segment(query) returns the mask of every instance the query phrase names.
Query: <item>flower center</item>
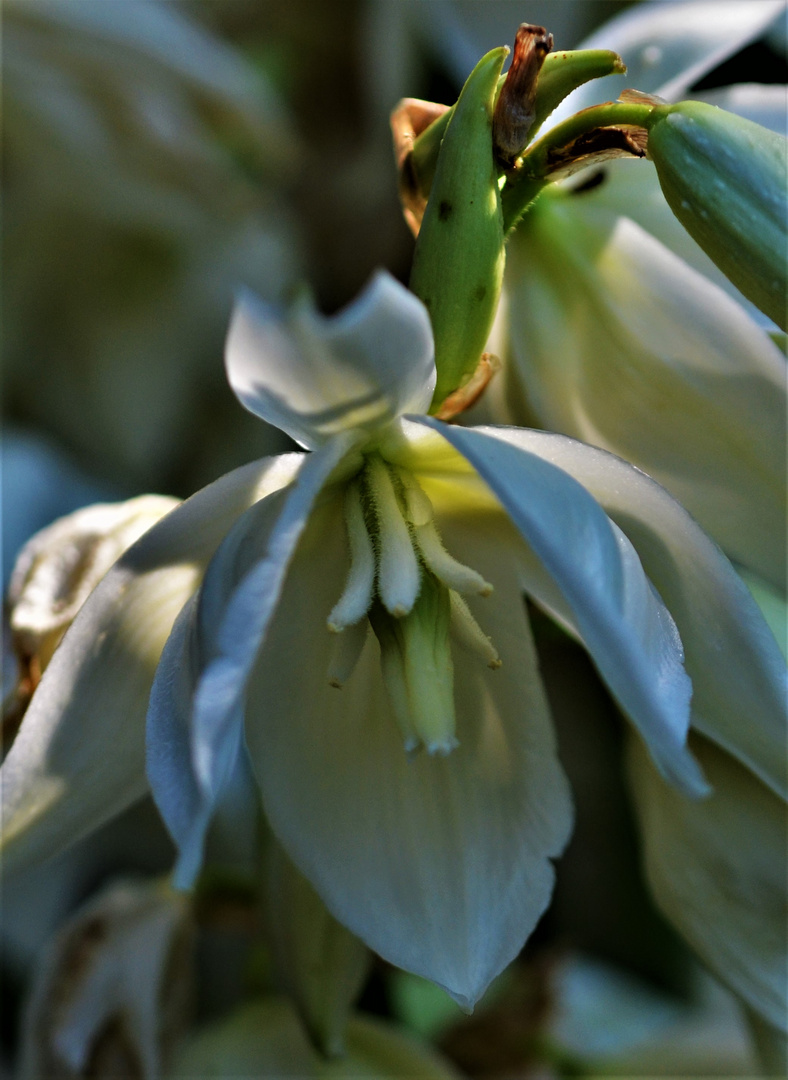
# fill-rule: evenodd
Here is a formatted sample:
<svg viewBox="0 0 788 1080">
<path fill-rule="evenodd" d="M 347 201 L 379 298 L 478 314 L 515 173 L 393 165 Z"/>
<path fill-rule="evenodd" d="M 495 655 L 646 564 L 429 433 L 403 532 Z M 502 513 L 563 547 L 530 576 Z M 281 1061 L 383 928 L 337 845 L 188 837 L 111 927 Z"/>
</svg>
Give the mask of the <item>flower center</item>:
<svg viewBox="0 0 788 1080">
<path fill-rule="evenodd" d="M 409 753 L 423 746 L 432 754 L 447 754 L 457 745 L 450 638 L 481 656 L 492 669 L 501 666 L 497 652 L 472 615 L 461 594 L 489 595 L 493 588 L 478 572 L 456 560 L 444 547 L 435 522 L 432 504 L 414 476 L 407 470 L 389 465 L 379 454 L 369 455 L 361 472 L 347 485 L 344 502 L 345 520 L 350 553 L 350 567 L 344 590 L 328 617 L 328 629 L 339 636 L 328 674 L 331 685 L 339 688 L 350 676 L 363 649 L 370 624 L 381 648 L 381 669 L 388 696 Z"/>
</svg>

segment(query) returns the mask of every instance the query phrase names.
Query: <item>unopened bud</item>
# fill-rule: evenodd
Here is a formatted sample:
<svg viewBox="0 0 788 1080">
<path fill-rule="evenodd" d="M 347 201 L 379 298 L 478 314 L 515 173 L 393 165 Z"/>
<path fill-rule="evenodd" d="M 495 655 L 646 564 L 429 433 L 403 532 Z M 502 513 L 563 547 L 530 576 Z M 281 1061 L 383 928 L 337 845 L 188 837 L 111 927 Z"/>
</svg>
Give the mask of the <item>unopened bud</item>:
<svg viewBox="0 0 788 1080">
<path fill-rule="evenodd" d="M 786 230 L 786 192 L 788 188 L 788 146 L 785 137 L 727 111 L 701 102 L 687 101 L 655 108 L 649 118 L 648 152 L 655 164 L 662 190 L 671 208 L 688 232 L 741 292 L 773 320 L 786 330 L 786 278 L 788 262 L 788 238 Z"/>
<path fill-rule="evenodd" d="M 432 406 L 434 410 L 476 370 L 493 321 L 501 289 L 505 259 L 503 224 L 497 171 L 493 151 L 492 116 L 499 75 L 508 50 L 502 47 L 489 52 L 475 67 L 463 89 L 443 139 L 436 171 L 415 252 L 410 287 L 429 310 L 434 335 L 437 381 Z"/>
</svg>

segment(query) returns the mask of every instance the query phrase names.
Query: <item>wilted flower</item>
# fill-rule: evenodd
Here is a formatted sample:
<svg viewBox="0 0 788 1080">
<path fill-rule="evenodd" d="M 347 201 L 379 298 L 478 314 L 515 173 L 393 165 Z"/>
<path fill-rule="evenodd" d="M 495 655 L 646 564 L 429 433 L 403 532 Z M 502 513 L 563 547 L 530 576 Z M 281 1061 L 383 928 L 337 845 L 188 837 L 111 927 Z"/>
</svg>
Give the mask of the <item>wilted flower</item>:
<svg viewBox="0 0 788 1080">
<path fill-rule="evenodd" d="M 651 480 L 618 459 L 560 436 L 511 428 L 457 429 L 424 416 L 435 382 L 429 316 L 413 295 L 381 273 L 354 306 L 327 320 L 302 301 L 286 319 L 246 297 L 234 314 L 227 347 L 228 378 L 243 404 L 290 434 L 310 451 L 256 462 L 218 481 L 173 511 L 130 549 L 92 594 L 51 660 L 2 771 L 7 865 L 43 858 L 104 821 L 144 791 L 142 719 L 149 693 L 146 765 L 155 797 L 181 852 L 176 877 L 186 885 L 199 869 L 203 839 L 213 806 L 245 742 L 267 817 L 280 843 L 338 920 L 391 962 L 435 980 L 469 1006 L 518 951 L 550 899 L 554 858 L 567 840 L 572 818 L 521 595 L 523 589 L 582 640 L 663 777 L 698 796 L 706 786 L 685 745 L 690 722 L 762 782 L 782 792 L 782 664 L 775 643 L 742 583 L 691 519 Z M 151 693 L 153 667 L 169 633 Z"/>
<path fill-rule="evenodd" d="M 124 1076 L 155 1080 L 162 1074 L 163 1063 L 185 1023 L 189 989 L 188 948 L 191 930 L 185 898 L 159 884 L 130 881 L 114 882 L 76 912 L 45 949 L 36 970 L 23 1025 L 20 1076 L 26 1080 L 39 1080 L 43 1077 L 76 1078 L 92 1076 Z"/>
</svg>

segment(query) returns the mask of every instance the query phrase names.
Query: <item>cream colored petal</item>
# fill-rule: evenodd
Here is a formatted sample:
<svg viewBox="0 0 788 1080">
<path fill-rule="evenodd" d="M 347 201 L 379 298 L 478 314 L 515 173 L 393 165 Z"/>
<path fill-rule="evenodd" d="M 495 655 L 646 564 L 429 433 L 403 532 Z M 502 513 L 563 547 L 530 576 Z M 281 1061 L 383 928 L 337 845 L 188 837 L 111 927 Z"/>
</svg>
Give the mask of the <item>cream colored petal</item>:
<svg viewBox="0 0 788 1080">
<path fill-rule="evenodd" d="M 692 687 L 683 666 L 682 644 L 671 615 L 649 581 L 628 538 L 612 523 L 596 500 L 565 471 L 529 452 L 519 439 L 520 429 L 460 428 L 422 417 L 419 422 L 436 430 L 470 462 L 498 499 L 524 541 L 522 562 L 525 590 L 542 600 L 545 578 L 549 579 L 549 594 L 559 599 L 557 610 L 575 627 L 608 686 L 630 721 L 638 728 L 661 772 L 689 793 L 702 794 L 706 785 L 686 746 Z"/>
<path fill-rule="evenodd" d="M 714 972 L 768 1022 L 784 1030 L 788 1021 L 788 908 L 786 904 L 787 857 L 786 804 L 737 761 L 701 736 L 691 736 L 692 746 L 714 789 L 713 795 L 700 802 L 687 801 L 663 782 L 634 741 L 630 748 L 631 786 L 642 832 L 646 873 L 659 906 Z"/>
<path fill-rule="evenodd" d="M 458 747 L 443 759 L 423 754 L 409 760 L 382 682 L 377 641 L 370 634 L 356 669 L 340 691 L 327 685 L 332 642 L 324 622 L 347 568 L 340 498 L 316 510 L 302 540 L 248 690 L 246 740 L 269 820 L 280 842 L 338 920 L 390 962 L 440 983 L 466 1008 L 476 1001 L 493 977 L 516 955 L 548 902 L 554 878 L 550 860 L 562 850 L 572 821 L 567 785 L 555 755 L 554 738 L 516 578 L 516 564 L 494 542 L 478 539 L 473 547 L 485 550 L 478 570 L 496 586 L 493 595 L 473 606 L 482 628 L 493 635 L 503 666 L 497 671 L 459 651 L 454 657 Z M 458 522 L 447 543 L 461 558 L 469 522 Z"/>
<path fill-rule="evenodd" d="M 156 803 L 180 851 L 174 879 L 178 887 L 190 888 L 200 867 L 206 830 L 220 795 L 231 778 L 242 744 L 244 702 L 248 676 L 278 601 L 288 565 L 313 506 L 329 476 L 352 443 L 352 438 L 340 437 L 314 453 L 304 456 L 295 483 L 258 500 L 231 525 L 209 564 L 195 601 L 184 607 L 163 650 L 151 691 L 146 724 L 147 773 Z"/>
<path fill-rule="evenodd" d="M 644 568 L 675 620 L 684 646 L 685 666 L 693 682 L 692 725 L 739 758 L 779 794 L 788 791 L 786 772 L 786 669 L 780 650 L 756 604 L 726 558 L 689 515 L 662 487 L 638 470 L 614 456 L 559 435 L 509 428 L 484 428 L 487 433 L 532 450 L 575 477 L 594 496 L 633 543 Z"/>
<path fill-rule="evenodd" d="M 295 454 L 255 462 L 230 474 L 194 495 L 141 538 L 114 566 L 86 602 L 55 653 L 33 697 L 18 734 L 1 769 L 2 793 L 3 857 L 6 873 L 18 865 L 38 862 L 69 846 L 142 796 L 147 788 L 144 763 L 144 717 L 153 676 L 163 647 L 178 612 L 199 583 L 207 563 L 235 518 L 263 495 L 292 481 L 303 458 Z"/>
<path fill-rule="evenodd" d="M 540 201 L 509 248 L 508 277 L 512 371 L 541 425 L 612 451 L 653 475 L 688 509 L 732 557 L 783 588 L 785 583 L 786 413 L 787 409 L 785 361 L 777 347 L 730 297 L 632 221 L 601 207 L 584 215 L 581 195 Z"/>
<path fill-rule="evenodd" d="M 606 22 L 577 47 L 610 49 L 619 53 L 627 65 L 627 74 L 586 84 L 567 98 L 553 115 L 553 123 L 597 102 L 614 99 L 626 87 L 635 87 L 643 92 L 654 93 L 672 100 L 685 96 L 694 83 L 759 36 L 778 19 L 785 6 L 783 0 L 750 0 L 720 4 L 715 0 L 689 0 L 685 3 L 651 1 L 628 9 Z"/>
<path fill-rule="evenodd" d="M 246 292 L 241 295 L 233 314 L 224 354 L 228 379 L 237 397 L 248 410 L 286 432 L 304 446 L 315 449 L 341 431 L 353 428 L 376 429 L 406 410 L 424 411 L 428 407 L 435 383 L 434 349 L 429 315 L 420 301 L 388 273 L 379 270 L 356 300 L 335 316 L 324 317 L 304 298 L 285 315 Z"/>
</svg>

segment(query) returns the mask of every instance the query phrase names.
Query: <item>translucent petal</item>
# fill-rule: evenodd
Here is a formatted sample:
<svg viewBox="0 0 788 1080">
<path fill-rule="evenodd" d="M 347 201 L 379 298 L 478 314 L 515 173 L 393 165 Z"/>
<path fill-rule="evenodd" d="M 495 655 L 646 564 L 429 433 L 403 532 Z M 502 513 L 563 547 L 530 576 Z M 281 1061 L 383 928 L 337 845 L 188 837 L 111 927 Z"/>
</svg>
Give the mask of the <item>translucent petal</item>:
<svg viewBox="0 0 788 1080">
<path fill-rule="evenodd" d="M 567 785 L 555 756 L 554 740 L 516 580 L 516 563 L 490 542 L 478 569 L 495 585 L 495 593 L 473 610 L 494 639 L 504 665 L 496 672 L 460 653 L 454 666 L 459 747 L 443 759 L 421 754 L 409 761 L 382 682 L 376 639 L 370 634 L 356 670 L 340 692 L 324 681 L 332 643 L 324 619 L 334 600 L 333 578 L 342 576 L 345 559 L 341 501 L 316 509 L 293 564 L 248 691 L 246 738 L 268 817 L 281 843 L 338 919 L 390 962 L 440 983 L 461 1003 L 470 1007 L 494 976 L 516 955 L 549 900 L 554 876 L 549 858 L 558 854 L 566 841 L 571 815 Z M 459 529 L 446 542 L 461 553 L 466 543 Z"/>
<path fill-rule="evenodd" d="M 584 85 L 563 101 L 550 120 L 552 124 L 598 102 L 615 99 L 626 86 L 674 100 L 685 96 L 690 87 L 707 73 L 755 39 L 776 20 L 785 7 L 784 0 L 751 0 L 721 4 L 714 0 L 690 0 L 684 4 L 668 0 L 640 4 L 611 19 L 583 41 L 577 48 L 610 49 L 619 52 L 627 66 L 627 73 Z"/>
<path fill-rule="evenodd" d="M 612 693 L 642 735 L 662 773 L 688 791 L 700 794 L 704 789 L 702 778 L 685 745 L 689 721 L 690 682 L 684 670 L 681 642 L 672 619 L 646 577 L 629 541 L 612 524 L 595 500 L 567 474 L 530 453 L 516 450 L 517 429 L 503 429 L 515 436 L 508 444 L 494 437 L 495 429 L 461 429 L 423 418 L 422 423 L 433 425 L 474 467 L 496 495 L 533 554 L 526 564 L 535 589 L 541 592 L 546 570 L 559 595 L 560 607 L 567 611 Z"/>
<path fill-rule="evenodd" d="M 693 682 L 692 725 L 733 754 L 779 794 L 788 793 L 785 753 L 786 737 L 786 669 L 780 650 L 757 606 L 728 561 L 687 512 L 648 476 L 615 457 L 562 436 L 535 431 L 485 428 L 491 436 L 516 443 L 560 467 L 584 485 L 631 540 L 648 575 L 660 593 L 678 627 L 685 650 L 685 666 Z"/>
<path fill-rule="evenodd" d="M 291 481 L 301 462 L 301 454 L 255 462 L 228 475 L 194 495 L 141 538 L 109 572 L 84 605 L 54 655 L 34 695 L 16 739 L 0 771 L 2 787 L 3 855 L 6 872 L 16 865 L 40 861 L 66 848 L 142 796 L 147 788 L 144 763 L 144 715 L 156 665 L 177 614 L 198 585 L 201 574 L 232 521 L 262 495 Z"/>
<path fill-rule="evenodd" d="M 317 313 L 307 301 L 299 303 L 286 319 L 274 308 L 244 292 L 234 311 L 226 346 L 226 370 L 231 387 L 247 409 L 290 434 L 302 445 L 314 449 L 339 431 L 355 427 L 368 429 L 379 427 L 406 410 L 427 411 L 435 384 L 432 334 L 428 313 L 419 300 L 387 273 L 379 271 L 358 299 L 338 315 L 328 318 Z"/>
<path fill-rule="evenodd" d="M 240 706 L 229 714 L 222 714 L 211 731 L 204 736 L 200 746 L 200 760 L 195 761 L 191 724 L 193 687 L 199 673 L 196 633 L 197 594 L 182 608 L 165 645 L 150 695 L 146 727 L 147 775 L 158 806 L 170 833 L 178 845 L 179 857 L 173 874 L 176 888 L 191 888 L 202 863 L 204 842 L 212 814 L 237 761 L 243 742 L 243 714 Z"/>
<path fill-rule="evenodd" d="M 247 677 L 278 601 L 287 566 L 316 499 L 327 478 L 352 444 L 352 438 L 338 438 L 320 451 L 303 457 L 296 484 L 257 502 L 240 517 L 224 539 L 210 563 L 193 610 L 183 614 L 162 656 L 152 689 L 147 724 L 148 773 L 155 800 L 180 851 L 177 875 L 178 885 L 188 887 L 200 866 L 203 842 L 210 817 L 239 753 Z M 321 672 L 325 683 L 329 665 Z"/>
<path fill-rule="evenodd" d="M 615 452 L 656 477 L 683 503 L 731 556 L 781 587 L 785 582 L 786 398 L 785 362 L 778 349 L 731 298 L 633 222 L 601 207 L 582 215 L 582 195 L 538 205 L 526 222 L 525 231 L 509 248 L 510 341 L 518 379 L 541 425 Z"/>
<path fill-rule="evenodd" d="M 771 1024 L 785 1030 L 788 1013 L 788 977 L 785 960 L 788 941 L 785 883 L 788 871 L 785 803 L 731 756 L 699 736 L 692 736 L 692 745 L 714 789 L 713 796 L 700 802 L 687 801 L 662 782 L 638 747 L 630 748 L 631 785 L 643 836 L 646 873 L 659 906 L 715 973 Z"/>
</svg>

